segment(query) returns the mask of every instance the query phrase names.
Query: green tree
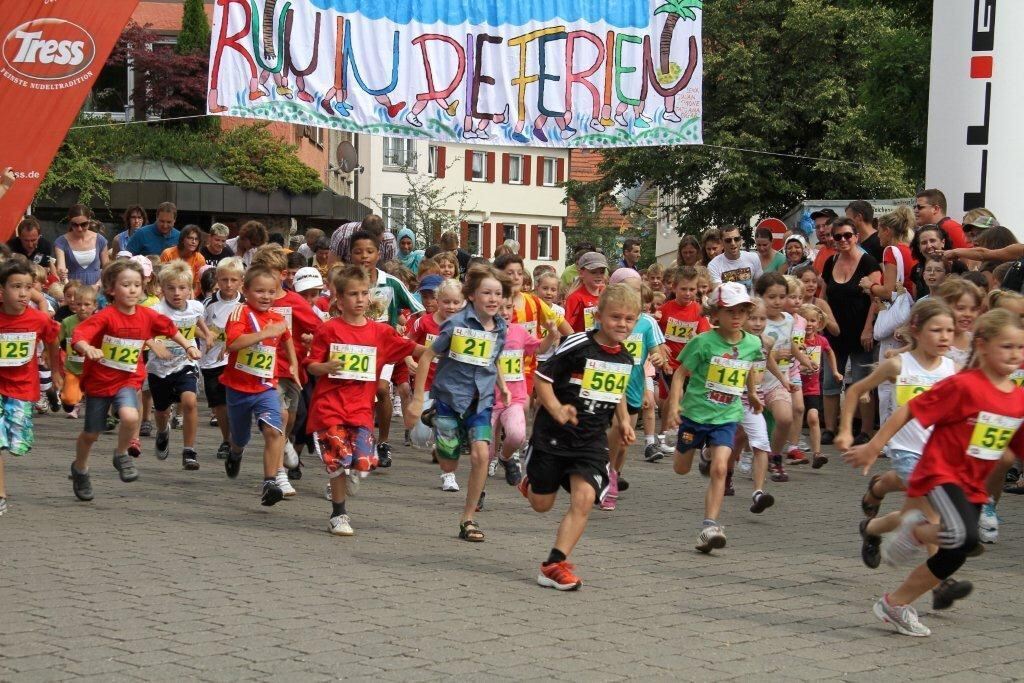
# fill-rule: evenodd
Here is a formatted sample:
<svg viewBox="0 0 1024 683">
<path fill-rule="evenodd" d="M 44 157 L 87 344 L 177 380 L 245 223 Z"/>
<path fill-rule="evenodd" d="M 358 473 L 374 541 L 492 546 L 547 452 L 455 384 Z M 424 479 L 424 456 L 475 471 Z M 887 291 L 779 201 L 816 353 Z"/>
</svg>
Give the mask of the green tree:
<svg viewBox="0 0 1024 683">
<path fill-rule="evenodd" d="M 182 55 L 193 54 L 202 54 L 209 55 L 211 32 L 203 6 L 203 0 L 185 0 L 183 9 L 182 24 L 181 30 L 177 38 L 177 52 Z"/>
<path fill-rule="evenodd" d="M 907 47 L 901 41 L 911 27 L 926 34 L 931 20 L 922 16 L 920 0 L 913 0 L 911 11 L 892 0 L 871 3 L 867 0 L 717 0 L 703 11 L 704 74 L 703 79 L 704 140 L 709 145 L 769 151 L 781 154 L 841 160 L 837 162 L 765 155 L 715 147 L 682 146 L 614 149 L 605 153 L 604 178 L 589 189 L 600 203 L 607 203 L 614 187 L 645 182 L 661 191 L 664 211 L 680 232 L 696 233 L 709 226 L 730 223 L 745 224 L 753 215 L 780 215 L 803 199 L 908 196 L 921 180 L 921 167 L 914 160 L 922 155 L 927 98 L 927 48 L 918 41 Z M 899 80 L 878 57 L 885 50 L 912 75 L 912 84 L 880 97 L 879 91 Z"/>
</svg>

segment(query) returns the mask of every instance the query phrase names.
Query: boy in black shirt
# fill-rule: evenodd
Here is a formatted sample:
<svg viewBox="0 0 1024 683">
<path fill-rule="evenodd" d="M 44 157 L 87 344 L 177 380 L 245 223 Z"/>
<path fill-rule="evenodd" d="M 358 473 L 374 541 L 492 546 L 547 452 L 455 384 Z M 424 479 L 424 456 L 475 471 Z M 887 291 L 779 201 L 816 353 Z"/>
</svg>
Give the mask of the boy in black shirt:
<svg viewBox="0 0 1024 683">
<path fill-rule="evenodd" d="M 525 463 L 526 475 L 518 486 L 535 511 L 550 511 L 560 486 L 570 492 L 571 506 L 559 526 L 554 547 L 541 567 L 537 580 L 540 585 L 561 590 L 575 590 L 582 584 L 567 559 L 584 532 L 590 509 L 605 495 L 609 482 L 607 432 L 613 415 L 618 413 L 625 445 L 636 439 L 628 417 L 624 396 L 632 369 L 633 359 L 621 344 L 631 333 L 640 313 L 641 305 L 638 293 L 624 284 L 608 286 L 599 299 L 596 330 L 567 337 L 555 354 L 535 372 L 535 388 L 541 408 L 537 413 Z"/>
</svg>

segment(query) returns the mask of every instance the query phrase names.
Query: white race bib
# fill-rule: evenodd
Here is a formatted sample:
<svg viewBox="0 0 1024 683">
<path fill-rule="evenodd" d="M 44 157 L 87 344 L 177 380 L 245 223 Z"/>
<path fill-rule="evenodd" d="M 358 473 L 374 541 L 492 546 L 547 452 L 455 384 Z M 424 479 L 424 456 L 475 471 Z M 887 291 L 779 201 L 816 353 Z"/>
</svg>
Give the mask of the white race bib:
<svg viewBox="0 0 1024 683">
<path fill-rule="evenodd" d="M 36 332 L 27 332 L 15 333 L 0 333 L 0 367 L 13 367 L 25 365 L 30 361 L 36 350 Z"/>
<path fill-rule="evenodd" d="M 596 316 L 599 309 L 595 306 L 593 307 L 587 307 L 583 309 L 585 331 L 590 331 L 596 327 Z"/>
<path fill-rule="evenodd" d="M 275 370 L 276 354 L 276 347 L 260 344 L 256 344 L 241 349 L 236 356 L 235 369 L 263 379 L 273 378 Z"/>
<path fill-rule="evenodd" d="M 623 342 L 622 347 L 632 356 L 634 365 L 640 365 L 644 347 L 643 335 L 640 333 L 632 333 Z"/>
<path fill-rule="evenodd" d="M 377 347 L 332 343 L 330 347 L 329 360 L 341 360 L 342 368 L 328 376 L 334 379 L 343 379 L 361 381 L 376 381 Z"/>
<path fill-rule="evenodd" d="M 996 414 L 982 411 L 978 414 L 967 451 L 967 455 L 984 460 L 999 460 L 1006 449 L 1021 423 L 1021 419 Z"/>
<path fill-rule="evenodd" d="M 289 305 L 288 307 L 271 307 L 269 310 L 282 316 L 290 334 L 292 332 L 293 310 Z"/>
<path fill-rule="evenodd" d="M 669 340 L 676 342 L 688 343 L 695 335 L 699 323 L 695 321 L 685 321 L 670 317 L 666 323 L 665 337 Z"/>
<path fill-rule="evenodd" d="M 491 363 L 495 345 L 498 337 L 497 333 L 460 327 L 456 327 L 453 331 L 451 341 L 449 354 L 452 359 L 460 362 L 483 367 L 489 367 Z"/>
<path fill-rule="evenodd" d="M 499 363 L 503 376 L 506 381 L 523 381 L 525 377 L 523 370 L 523 364 L 524 354 L 523 349 L 503 351 L 499 358 Z"/>
<path fill-rule="evenodd" d="M 753 364 L 749 361 L 716 356 L 711 359 L 707 373 L 706 386 L 708 390 L 737 396 L 742 395 L 746 387 L 747 375 Z"/>
<path fill-rule="evenodd" d="M 631 365 L 626 364 L 600 361 L 593 359 L 588 359 L 585 365 L 581 383 L 580 398 L 602 402 L 618 404 L 625 393 L 632 370 Z"/>
<path fill-rule="evenodd" d="M 110 335 L 104 335 L 101 345 L 102 358 L 100 364 L 110 368 L 126 372 L 136 372 L 143 346 L 144 340 L 118 338 Z"/>
</svg>

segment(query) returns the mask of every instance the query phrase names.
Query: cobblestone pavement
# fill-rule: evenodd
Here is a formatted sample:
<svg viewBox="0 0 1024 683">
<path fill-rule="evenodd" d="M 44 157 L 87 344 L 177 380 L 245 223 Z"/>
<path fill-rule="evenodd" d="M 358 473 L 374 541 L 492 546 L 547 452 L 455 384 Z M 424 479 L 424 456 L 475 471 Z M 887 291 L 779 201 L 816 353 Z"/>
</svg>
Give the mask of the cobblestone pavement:
<svg viewBox="0 0 1024 683">
<path fill-rule="evenodd" d="M 957 575 L 976 582 L 975 594 L 949 612 L 934 614 L 925 600 L 917 605 L 934 636 L 920 640 L 896 635 L 870 614 L 872 600 L 903 577 L 902 571 L 862 567 L 856 530 L 864 479 L 835 460 L 821 471 L 792 467 L 792 481 L 773 486 L 778 504 L 759 518 L 748 513 L 750 481 L 738 476 L 738 496 L 727 500 L 723 515 L 729 546 L 707 557 L 693 550 L 706 482 L 696 472 L 679 478 L 668 463 L 644 464 L 635 449 L 626 474 L 632 486 L 614 513 L 595 511 L 574 559 L 585 585 L 576 593 L 558 593 L 535 585 L 538 563 L 545 558 L 566 500 L 545 516 L 531 512 L 523 499 L 501 479 L 490 479 L 487 510 L 478 516 L 488 542 L 473 545 L 455 539 L 462 495 L 441 493 L 437 470 L 424 453 L 398 447 L 393 469 L 372 475 L 348 504 L 357 536 L 337 539 L 326 532 L 329 504 L 322 498 L 325 476 L 309 457 L 298 496 L 269 509 L 258 506 L 259 458 L 247 453 L 239 479 L 229 481 L 212 455 L 220 438 L 205 423 L 200 431 L 201 471 L 180 470 L 180 430 L 172 434 L 172 458 L 159 463 L 147 438 L 138 482 L 121 484 L 110 464 L 113 436 L 102 436 L 92 461 L 93 503 L 76 502 L 66 475 L 79 422 L 49 416 L 37 419 L 38 447 L 26 458 L 7 460 L 11 509 L 0 521 L 0 680 L 119 679 L 360 679 L 412 681 L 450 678 L 575 680 L 658 679 L 876 680 L 882 667 L 891 679 L 933 677 L 978 681 L 1021 677 L 1018 652 L 1022 644 L 1020 497 L 1003 499 L 1001 540 Z"/>
</svg>

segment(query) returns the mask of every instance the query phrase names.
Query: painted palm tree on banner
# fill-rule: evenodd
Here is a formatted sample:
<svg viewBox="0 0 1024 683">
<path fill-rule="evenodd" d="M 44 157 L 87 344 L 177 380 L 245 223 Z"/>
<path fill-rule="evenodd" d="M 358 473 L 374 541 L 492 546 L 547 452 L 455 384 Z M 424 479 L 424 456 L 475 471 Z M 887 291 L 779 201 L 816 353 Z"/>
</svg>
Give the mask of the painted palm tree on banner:
<svg viewBox="0 0 1024 683">
<path fill-rule="evenodd" d="M 680 19 L 696 20 L 697 16 L 694 10 L 702 10 L 702 0 L 668 0 L 654 10 L 654 14 L 667 14 L 666 21 L 662 31 L 660 42 L 660 67 L 661 73 L 667 76 L 670 70 L 669 58 L 672 39 L 676 25 Z"/>
</svg>

